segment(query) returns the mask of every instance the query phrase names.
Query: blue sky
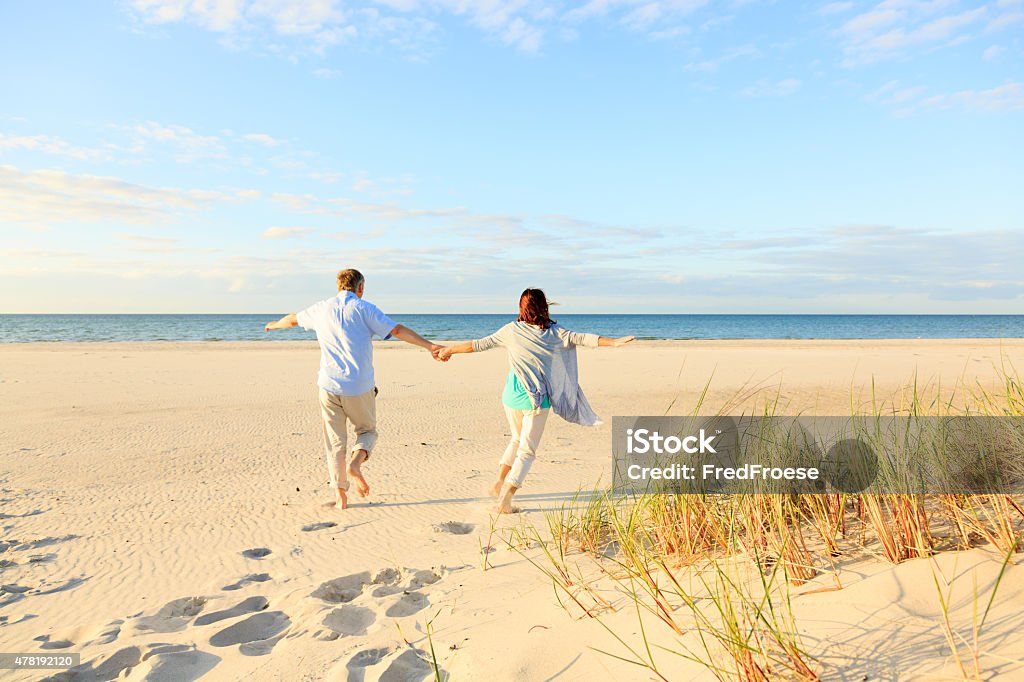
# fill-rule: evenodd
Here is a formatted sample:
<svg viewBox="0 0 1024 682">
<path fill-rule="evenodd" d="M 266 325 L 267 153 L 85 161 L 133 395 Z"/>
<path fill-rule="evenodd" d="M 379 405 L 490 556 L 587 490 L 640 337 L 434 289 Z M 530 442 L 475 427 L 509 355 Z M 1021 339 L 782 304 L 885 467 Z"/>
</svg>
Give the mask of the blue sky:
<svg viewBox="0 0 1024 682">
<path fill-rule="evenodd" d="M 387 0 L 147 0 L 53 4 L 8 0 L 0 9 L 0 312 L 287 312 L 330 294 L 336 269 L 355 265 L 368 275 L 368 298 L 394 312 L 499 312 L 511 309 L 524 286 L 541 286 L 569 312 L 1024 312 L 1024 0 L 896 0 L 824 3 L 690 0 Z"/>
</svg>

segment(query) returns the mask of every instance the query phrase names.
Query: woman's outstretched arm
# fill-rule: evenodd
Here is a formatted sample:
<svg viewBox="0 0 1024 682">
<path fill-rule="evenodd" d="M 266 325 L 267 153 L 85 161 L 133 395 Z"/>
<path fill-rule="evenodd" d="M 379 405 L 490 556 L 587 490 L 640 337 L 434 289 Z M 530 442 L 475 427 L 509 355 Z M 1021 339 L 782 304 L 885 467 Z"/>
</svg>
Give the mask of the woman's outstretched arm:
<svg viewBox="0 0 1024 682">
<path fill-rule="evenodd" d="M 505 342 L 505 338 L 504 333 L 508 325 L 488 336 L 472 341 L 463 342 L 446 347 L 437 353 L 440 360 L 447 361 L 453 354 L 460 353 L 467 353 L 480 352 L 503 346 Z"/>
<path fill-rule="evenodd" d="M 634 336 L 624 336 L 619 338 L 599 337 L 598 345 L 602 347 L 617 347 L 622 346 L 634 341 L 636 337 Z"/>
<path fill-rule="evenodd" d="M 444 347 L 438 351 L 438 357 L 443 361 L 447 361 L 453 354 L 464 353 L 470 353 L 474 352 L 472 340 L 449 346 Z"/>
</svg>

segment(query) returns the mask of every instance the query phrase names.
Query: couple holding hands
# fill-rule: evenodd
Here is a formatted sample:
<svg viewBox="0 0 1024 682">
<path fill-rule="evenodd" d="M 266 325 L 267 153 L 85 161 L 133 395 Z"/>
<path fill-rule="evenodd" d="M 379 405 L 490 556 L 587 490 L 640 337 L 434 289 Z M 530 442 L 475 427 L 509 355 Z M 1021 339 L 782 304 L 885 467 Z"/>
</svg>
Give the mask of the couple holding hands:
<svg viewBox="0 0 1024 682">
<path fill-rule="evenodd" d="M 365 279 L 358 270 L 346 269 L 337 274 L 338 295 L 265 325 L 267 331 L 301 326 L 316 333 L 321 353 L 318 383 L 324 442 L 331 484 L 336 492 L 336 507 L 345 509 L 351 480 L 362 497 L 369 493 L 369 486 L 360 468 L 369 457 L 377 440 L 375 404 L 376 391 L 372 355 L 372 337 L 393 338 L 427 349 L 438 361 L 448 361 L 454 354 L 479 352 L 499 347 L 506 349 L 511 367 L 501 397 L 511 431 L 510 440 L 501 458 L 491 493 L 498 498 L 497 513 L 511 513 L 519 510 L 511 504 L 516 491 L 521 488 L 535 456 L 550 411 L 570 422 L 586 426 L 600 424 L 578 383 L 576 346 L 620 346 L 633 341 L 635 337 L 610 338 L 567 330 L 550 318 L 547 297 L 540 289 L 525 289 L 519 300 L 519 318 L 486 337 L 449 346 L 435 344 L 403 325 L 397 324 L 373 304 L 363 299 Z M 351 422 L 357 439 L 350 450 L 347 435 L 347 422 Z"/>
</svg>

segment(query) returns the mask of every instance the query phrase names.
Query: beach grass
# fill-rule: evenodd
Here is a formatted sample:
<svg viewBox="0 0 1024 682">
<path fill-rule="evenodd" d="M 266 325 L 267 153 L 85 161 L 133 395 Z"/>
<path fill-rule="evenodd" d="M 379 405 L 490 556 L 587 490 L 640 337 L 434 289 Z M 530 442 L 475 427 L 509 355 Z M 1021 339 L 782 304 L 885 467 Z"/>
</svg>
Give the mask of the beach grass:
<svg viewBox="0 0 1024 682">
<path fill-rule="evenodd" d="M 986 606 L 976 603 L 973 633 L 958 633 L 949 619 L 949 584 L 935 568 L 936 597 L 951 656 L 965 680 L 984 676 L 979 637 L 1003 574 L 1015 553 L 1024 549 L 1024 507 L 1019 485 L 1024 477 L 1024 437 L 995 420 L 991 432 L 953 438 L 904 440 L 901 447 L 914 448 L 879 473 L 895 482 L 906 475 L 897 462 L 925 458 L 938 476 L 965 477 L 959 456 L 967 449 L 992 446 L 982 472 L 966 472 L 998 480 L 989 494 L 925 493 L 712 494 L 644 493 L 619 496 L 604 488 L 578 493 L 560 509 L 546 514 L 546 529 L 532 529 L 541 557 L 517 550 L 552 580 L 561 605 L 600 621 L 602 612 L 620 608 L 599 596 L 580 561 L 588 557 L 604 579 L 615 585 L 639 623 L 640 642 L 628 642 L 626 636 L 605 624 L 621 651 L 597 650 L 644 668 L 660 680 L 659 657 L 673 654 L 705 667 L 716 679 L 761 682 L 778 679 L 821 680 L 822 666 L 806 651 L 792 608 L 793 590 L 822 574 L 831 575 L 831 585 L 814 591 L 844 589 L 835 563 L 851 557 L 872 557 L 890 564 L 935 557 L 936 553 L 988 546 L 1004 563 Z M 873 393 L 866 409 L 851 405 L 851 413 L 868 426 L 886 416 L 943 416 L 1024 417 L 1024 391 L 1019 377 L 1004 365 L 1000 391 L 959 384 L 941 400 L 940 386 L 921 386 L 915 380 L 885 401 Z M 662 624 L 674 646 L 651 644 L 647 623 Z M 767 399 L 758 414 L 772 416 L 778 405 L 778 394 Z M 704 408 L 705 387 L 692 413 L 699 414 Z M 750 397 L 739 394 L 719 415 Z"/>
</svg>

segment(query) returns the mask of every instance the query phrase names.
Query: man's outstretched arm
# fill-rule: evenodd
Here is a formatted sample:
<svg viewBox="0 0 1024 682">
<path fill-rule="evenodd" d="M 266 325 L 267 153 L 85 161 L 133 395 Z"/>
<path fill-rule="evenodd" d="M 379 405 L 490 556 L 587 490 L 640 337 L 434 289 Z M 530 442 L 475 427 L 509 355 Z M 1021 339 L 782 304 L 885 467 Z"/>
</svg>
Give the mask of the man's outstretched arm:
<svg viewBox="0 0 1024 682">
<path fill-rule="evenodd" d="M 400 324 L 394 327 L 390 332 L 390 336 L 397 338 L 407 343 L 421 347 L 431 352 L 435 359 L 440 359 L 437 354 L 443 347 L 426 339 L 411 329 Z"/>
<path fill-rule="evenodd" d="M 270 322 L 265 325 L 265 331 L 269 331 L 279 329 L 285 329 L 294 327 L 298 325 L 297 314 L 293 313 L 285 316 L 276 321 Z"/>
</svg>

